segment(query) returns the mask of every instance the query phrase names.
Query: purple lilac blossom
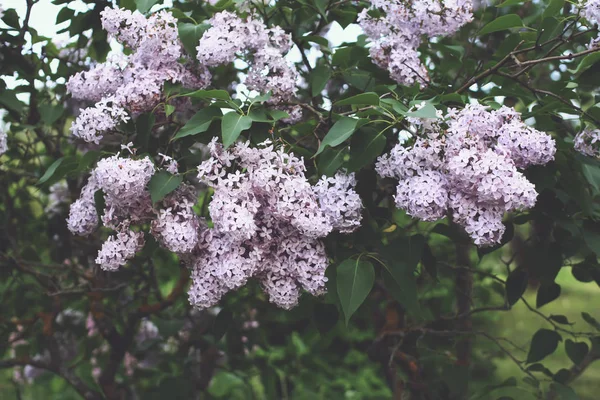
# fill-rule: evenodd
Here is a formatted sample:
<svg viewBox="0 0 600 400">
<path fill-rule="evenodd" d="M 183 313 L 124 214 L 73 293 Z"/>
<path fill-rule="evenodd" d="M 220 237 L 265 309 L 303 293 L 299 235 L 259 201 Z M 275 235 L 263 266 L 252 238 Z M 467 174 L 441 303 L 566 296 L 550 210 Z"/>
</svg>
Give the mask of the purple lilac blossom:
<svg viewBox="0 0 600 400">
<path fill-rule="evenodd" d="M 410 148 L 399 144 L 377 160 L 376 169 L 380 176 L 398 179 L 397 193 L 395 199 L 397 207 L 405 210 L 411 216 L 426 221 L 434 221 L 450 214 L 455 222 L 462 225 L 478 246 L 489 246 L 500 242 L 505 228 L 502 223 L 503 213 L 529 209 L 535 205 L 537 194 L 534 185 L 518 170 L 533 165 L 543 165 L 552 160 L 556 150 L 554 140 L 548 135 L 526 125 L 521 121 L 519 113 L 508 107 L 492 110 L 478 104 L 469 104 L 463 110 L 449 109 L 444 121 L 420 123 L 426 137 L 418 137 Z"/>
<path fill-rule="evenodd" d="M 426 69 L 419 59 L 418 48 L 421 42 L 421 36 L 444 36 L 453 34 L 473 18 L 472 11 L 473 5 L 471 0 L 416 0 L 408 2 L 401 0 L 376 0 L 371 2 L 371 7 L 363 10 L 358 17 L 358 23 L 372 42 L 370 53 L 371 58 L 376 65 L 387 70 L 392 78 L 401 84 L 410 86 L 417 82 L 423 87 L 429 80 Z M 377 9 L 382 15 L 378 18 L 372 17 L 369 12 Z"/>
</svg>

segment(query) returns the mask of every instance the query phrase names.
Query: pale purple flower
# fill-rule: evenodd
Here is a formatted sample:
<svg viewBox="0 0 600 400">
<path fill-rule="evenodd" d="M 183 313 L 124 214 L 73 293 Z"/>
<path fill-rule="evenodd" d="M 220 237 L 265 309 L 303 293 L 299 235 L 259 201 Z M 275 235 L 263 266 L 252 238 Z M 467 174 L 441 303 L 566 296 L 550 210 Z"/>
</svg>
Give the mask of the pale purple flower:
<svg viewBox="0 0 600 400">
<path fill-rule="evenodd" d="M 596 129 L 586 129 L 577 134 L 574 139 L 574 146 L 575 150 L 585 155 L 592 157 L 600 158 L 600 130 Z"/>
<path fill-rule="evenodd" d="M 125 265 L 130 259 L 134 257 L 135 253 L 141 250 L 144 244 L 144 236 L 143 232 L 136 232 L 129 230 L 124 230 L 108 238 L 104 243 L 95 261 L 103 270 L 110 271 L 118 270 L 121 266 Z"/>
<path fill-rule="evenodd" d="M 447 115 L 439 122 L 420 122 L 409 119 L 422 132 L 411 148 L 398 144 L 387 154 L 380 157 L 376 164 L 376 170 L 381 176 L 399 179 L 395 199 L 396 205 L 412 216 L 428 222 L 442 218 L 450 211 L 453 219 L 464 228 L 478 246 L 487 246 L 499 243 L 505 228 L 502 223 L 503 213 L 530 209 L 535 205 L 537 194 L 534 185 L 517 169 L 536 164 L 541 165 L 553 160 L 556 149 L 554 140 L 548 135 L 525 125 L 516 110 L 506 107 L 492 111 L 474 102 L 461 110 L 449 109 Z"/>
<path fill-rule="evenodd" d="M 215 190 L 209 209 L 214 228 L 201 232 L 198 246 L 187 260 L 192 270 L 192 285 L 189 291 L 189 299 L 192 305 L 203 308 L 215 305 L 224 294 L 243 285 L 252 277 L 260 281 L 271 302 L 281 307 L 288 309 L 296 305 L 302 289 L 314 295 L 324 294 L 326 279 L 324 275 L 328 262 L 323 243 L 319 240 L 335 228 L 343 232 L 353 231 L 359 225 L 362 205 L 354 189 L 355 180 L 353 175 L 339 174 L 332 178 L 324 178 L 313 188 L 306 178 L 303 160 L 276 148 L 269 141 L 256 148 L 250 148 L 247 143 L 238 143 L 226 150 L 214 140 L 209 146 L 211 157 L 198 167 L 198 177 Z"/>
<path fill-rule="evenodd" d="M 71 233 L 81 236 L 86 236 L 92 233 L 97 227 L 99 222 L 95 204 L 94 194 L 98 189 L 98 185 L 94 174 L 92 173 L 88 180 L 87 184 L 83 187 L 79 199 L 71 204 L 69 214 L 67 221 L 68 228 Z"/>
<path fill-rule="evenodd" d="M 472 11 L 473 6 L 471 0 L 416 0 L 408 2 L 401 0 L 377 0 L 371 2 L 371 8 L 363 10 L 358 16 L 358 22 L 371 41 L 370 56 L 374 63 L 380 67 L 389 71 L 391 78 L 404 85 L 412 85 L 418 82 L 422 87 L 429 81 L 427 71 L 419 59 L 418 48 L 421 42 L 421 36 L 425 35 L 429 36 L 450 35 L 454 33 L 473 18 Z M 370 10 L 377 10 L 382 14 L 378 19 L 368 15 Z"/>
<path fill-rule="evenodd" d="M 83 109 L 70 128 L 72 134 L 82 139 L 87 142 L 99 144 L 103 136 L 104 132 L 115 129 L 119 123 L 128 121 L 129 117 L 127 113 L 122 107 L 118 106 L 114 98 L 108 98 L 97 102 L 95 106 Z"/>
<path fill-rule="evenodd" d="M 355 173 L 347 174 L 339 171 L 334 177 L 329 177 L 323 176 L 314 187 L 314 189 L 321 211 L 325 214 L 333 228 L 343 233 L 348 233 L 357 229 L 360 225 L 362 218 L 362 203 L 360 198 L 354 189 L 356 185 Z"/>
</svg>

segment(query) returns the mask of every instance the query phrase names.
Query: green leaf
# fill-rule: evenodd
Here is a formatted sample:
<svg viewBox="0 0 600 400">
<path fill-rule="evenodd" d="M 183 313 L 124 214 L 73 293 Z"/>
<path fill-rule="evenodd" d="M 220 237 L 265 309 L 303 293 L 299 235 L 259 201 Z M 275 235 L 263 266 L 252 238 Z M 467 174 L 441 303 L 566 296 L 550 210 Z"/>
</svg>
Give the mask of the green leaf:
<svg viewBox="0 0 600 400">
<path fill-rule="evenodd" d="M 234 389 L 244 386 L 244 382 L 241 378 L 234 374 L 229 372 L 224 371 L 220 371 L 211 378 L 208 390 L 209 394 L 215 397 L 225 397 L 232 393 Z"/>
<path fill-rule="evenodd" d="M 516 27 L 523 27 L 523 22 L 519 16 L 515 14 L 509 14 L 498 17 L 487 24 L 480 30 L 479 35 L 483 35 Z"/>
<path fill-rule="evenodd" d="M 558 382 L 552 382 L 550 386 L 550 390 L 558 394 L 560 400 L 579 400 L 579 398 L 573 389 Z"/>
<path fill-rule="evenodd" d="M 164 108 L 165 112 L 165 114 L 167 117 L 169 116 L 175 111 L 175 107 L 174 106 L 169 104 L 165 104 Z"/>
<path fill-rule="evenodd" d="M 304 36 L 300 39 L 304 42 L 312 42 L 320 45 L 321 46 L 328 47 L 329 43 L 328 39 L 322 36 L 316 35 L 306 35 L 308 36 Z"/>
<path fill-rule="evenodd" d="M 536 307 L 539 308 L 546 304 L 551 302 L 560 296 L 561 290 L 561 286 L 553 282 L 548 284 L 543 284 L 539 287 L 536 298 Z"/>
<path fill-rule="evenodd" d="M 344 9 L 336 8 L 330 10 L 330 14 L 334 17 L 336 22 L 340 24 L 341 27 L 345 29 L 349 25 L 356 21 L 357 11 L 350 7 Z"/>
<path fill-rule="evenodd" d="M 348 325 L 350 318 L 364 301 L 373 287 L 375 276 L 373 265 L 369 261 L 347 259 L 338 266 L 337 271 L 337 291 L 345 318 L 346 325 Z"/>
<path fill-rule="evenodd" d="M 252 119 L 247 116 L 241 115 L 235 112 L 229 112 L 223 116 L 222 121 L 222 134 L 223 144 L 225 148 L 227 148 L 234 143 L 236 139 L 240 136 L 241 132 L 250 128 L 252 124 Z"/>
<path fill-rule="evenodd" d="M 589 351 L 589 348 L 586 342 L 575 342 L 568 338 L 565 342 L 565 350 L 568 356 L 574 364 L 579 365 L 583 360 Z"/>
<path fill-rule="evenodd" d="M 427 102 L 426 102 L 424 106 L 419 109 L 415 111 L 405 113 L 404 115 L 408 117 L 420 118 L 437 119 L 439 118 L 437 114 L 437 110 L 436 109 L 431 103 Z"/>
<path fill-rule="evenodd" d="M 44 104 L 40 104 L 38 108 L 40 115 L 41 120 L 46 124 L 51 125 L 55 122 L 60 118 L 64 111 L 64 107 L 60 105 Z"/>
<path fill-rule="evenodd" d="M 160 201 L 167 195 L 175 190 L 181 183 L 183 179 L 183 175 L 174 175 L 166 171 L 162 170 L 154 174 L 150 180 L 148 184 L 148 189 L 150 193 L 151 197 L 153 203 Z"/>
<path fill-rule="evenodd" d="M 255 122 L 269 123 L 273 122 L 273 118 L 272 120 L 267 113 L 267 111 L 263 109 L 258 109 L 254 108 L 248 113 L 248 117 L 250 117 L 254 123 Z"/>
<path fill-rule="evenodd" d="M 551 378 L 554 374 L 547 368 L 542 364 L 540 363 L 535 363 L 533 364 L 532 364 L 527 367 L 527 371 L 536 372 L 541 372 L 545 375 Z"/>
<path fill-rule="evenodd" d="M 488 385 L 481 391 L 483 392 L 478 393 L 475 398 L 477 399 L 481 399 L 485 397 L 488 398 L 490 393 L 498 389 L 506 387 L 516 387 L 517 385 L 517 381 L 515 377 L 510 377 L 503 382 L 499 384 Z"/>
<path fill-rule="evenodd" d="M 274 121 L 277 121 L 282 119 L 289 118 L 290 115 L 287 112 L 279 110 L 273 109 L 271 110 L 267 110 L 267 111 Z"/>
<path fill-rule="evenodd" d="M 328 146 L 334 147 L 342 143 L 347 139 L 352 136 L 356 129 L 359 123 L 366 122 L 366 120 L 361 120 L 344 116 L 335 123 L 326 135 L 321 144 L 315 156 L 319 154 Z"/>
<path fill-rule="evenodd" d="M 339 101 L 334 104 L 335 106 L 352 105 L 369 105 L 378 106 L 380 102 L 379 96 L 373 92 L 364 93 L 346 98 Z"/>
<path fill-rule="evenodd" d="M 3 90 L 0 94 L 0 104 L 4 105 L 5 107 L 18 113 L 22 111 L 25 106 L 25 104 L 19 100 L 16 96 L 15 92 L 11 90 Z"/>
<path fill-rule="evenodd" d="M 497 8 L 506 7 L 522 3 L 530 0 L 506 0 L 500 4 L 496 5 Z"/>
<path fill-rule="evenodd" d="M 330 79 L 332 74 L 331 68 L 324 66 L 318 66 L 312 70 L 309 80 L 311 88 L 311 93 L 312 97 L 318 96 L 323 90 Z"/>
<path fill-rule="evenodd" d="M 37 185 L 43 185 L 49 186 L 57 182 L 62 179 L 68 174 L 73 172 L 77 170 L 79 163 L 76 156 L 67 156 L 57 160 L 46 170 L 44 174 L 37 183 Z"/>
<path fill-rule="evenodd" d="M 224 90 L 205 90 L 201 89 L 188 93 L 187 93 L 182 96 L 204 99 L 216 99 L 226 101 L 231 101 L 231 98 L 228 92 Z"/>
<path fill-rule="evenodd" d="M 173 139 L 174 141 L 183 137 L 194 135 L 207 131 L 211 124 L 214 119 L 222 116 L 222 111 L 218 108 L 208 107 L 198 111 L 178 132 Z"/>
<path fill-rule="evenodd" d="M 41 185 L 42 184 L 49 180 L 54 174 L 59 166 L 62 164 L 65 159 L 65 156 L 54 161 L 48 168 L 42 176 L 37 183 L 37 185 Z"/>
<path fill-rule="evenodd" d="M 600 323 L 593 317 L 588 313 L 586 312 L 582 312 L 581 314 L 584 321 L 591 325 L 593 327 L 598 330 L 600 330 Z"/>
<path fill-rule="evenodd" d="M 219 313 L 215 318 L 213 324 L 212 332 L 214 336 L 216 341 L 219 341 L 227 332 L 232 324 L 233 320 L 233 314 L 230 310 L 226 309 L 222 309 Z"/>
<path fill-rule="evenodd" d="M 176 335 L 183 327 L 185 323 L 185 319 L 166 319 L 160 318 L 154 317 L 156 318 L 152 318 L 152 322 L 155 324 L 163 338 L 167 338 Z"/>
<path fill-rule="evenodd" d="M 313 319 L 317 328 L 321 334 L 325 334 L 335 327 L 337 323 L 339 318 L 339 314 L 338 310 L 336 306 L 332 304 L 316 304 L 314 308 Z"/>
<path fill-rule="evenodd" d="M 529 276 L 527 270 L 521 268 L 517 268 L 509 275 L 506 281 L 506 294 L 508 303 L 512 306 L 519 300 L 524 293 L 527 287 Z"/>
<path fill-rule="evenodd" d="M 57 15 L 55 24 L 57 25 L 61 23 L 71 19 L 74 15 L 75 11 L 74 10 L 67 7 L 62 7 L 64 8 L 61 8 Z"/>
<path fill-rule="evenodd" d="M 250 99 L 250 104 L 261 103 L 263 103 L 271 99 L 272 95 L 272 92 L 270 91 L 268 92 L 263 94 L 259 94 L 256 96 Z"/>
<path fill-rule="evenodd" d="M 364 127 L 355 134 L 352 138 L 350 149 L 350 158 L 347 167 L 350 172 L 358 171 L 369 164 L 379 156 L 384 150 L 386 143 L 386 139 L 384 134 L 373 129 L 365 129 L 368 127 Z"/>
<path fill-rule="evenodd" d="M 418 300 L 416 279 L 414 273 L 417 265 L 421 259 L 425 245 L 425 238 L 421 235 L 412 235 L 414 236 L 399 237 L 384 248 L 382 252 L 386 262 L 383 266 L 385 271 L 384 276 L 391 278 L 384 280 L 385 284 L 390 290 L 390 294 L 414 317 L 419 318 L 421 314 Z"/>
<path fill-rule="evenodd" d="M 554 17 L 555 16 L 559 15 L 564 5 L 565 1 L 566 0 L 550 0 L 549 4 L 544 11 L 543 14 L 542 18 Z"/>
<path fill-rule="evenodd" d="M 2 19 L 6 25 L 13 28 L 18 29 L 20 28 L 19 17 L 15 9 L 11 8 L 5 10 Z"/>
<path fill-rule="evenodd" d="M 567 317 L 563 315 L 550 315 L 549 318 L 555 322 L 566 325 L 572 325 L 569 321 Z"/>
<path fill-rule="evenodd" d="M 600 53 L 596 52 L 585 56 L 578 64 L 576 69 L 574 70 L 569 69 L 569 71 L 575 75 L 578 75 L 585 71 L 595 64 L 599 61 L 600 61 Z"/>
<path fill-rule="evenodd" d="M 528 363 L 532 363 L 540 361 L 555 351 L 558 346 L 558 344 L 562 339 L 561 335 L 555 331 L 547 329 L 539 329 L 533 336 L 526 362 Z"/>
<path fill-rule="evenodd" d="M 408 112 L 408 108 L 405 105 L 398 101 L 393 99 L 383 98 L 384 99 L 380 99 L 380 102 L 387 105 L 391 106 L 394 111 L 399 114 L 404 115 Z"/>
<path fill-rule="evenodd" d="M 346 151 L 331 148 L 327 148 L 319 157 L 317 162 L 318 170 L 320 175 L 333 176 L 336 172 L 343 164 Z"/>
<path fill-rule="evenodd" d="M 138 11 L 142 13 L 146 13 L 160 0 L 135 0 L 136 7 Z"/>
<path fill-rule="evenodd" d="M 100 151 L 92 150 L 90 150 L 85 153 L 82 157 L 79 163 L 77 170 L 80 172 L 85 172 L 95 164 L 102 154 Z"/>
<path fill-rule="evenodd" d="M 135 143 L 138 148 L 147 152 L 150 141 L 151 133 L 154 126 L 155 121 L 155 117 L 154 113 L 148 112 L 142 114 L 138 116 L 135 122 L 137 135 L 136 133 Z"/>
</svg>

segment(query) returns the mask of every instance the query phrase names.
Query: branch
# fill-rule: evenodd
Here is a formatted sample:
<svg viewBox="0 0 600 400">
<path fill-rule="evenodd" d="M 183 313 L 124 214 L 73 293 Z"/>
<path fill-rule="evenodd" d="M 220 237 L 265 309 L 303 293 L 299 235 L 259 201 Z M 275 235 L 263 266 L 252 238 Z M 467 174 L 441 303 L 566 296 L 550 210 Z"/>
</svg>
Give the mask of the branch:
<svg viewBox="0 0 600 400">
<path fill-rule="evenodd" d="M 558 100 L 564 104 L 567 105 L 588 118 L 596 124 L 600 126 L 600 121 L 582 109 L 582 108 L 575 105 L 570 101 L 557 94 L 546 90 L 538 89 L 534 87 L 519 79 L 513 75 L 507 74 L 499 71 L 495 73 L 498 74 L 497 75 L 511 79 L 531 91 L 534 95 L 541 94 L 545 95 L 550 96 Z M 600 49 L 596 49 L 596 51 L 600 50 Z"/>
<path fill-rule="evenodd" d="M 521 41 L 515 48 L 512 52 L 509 53 L 495 65 L 470 79 L 457 90 L 456 93 L 460 93 L 467 89 L 475 83 L 493 74 L 497 71 L 509 61 L 510 61 L 514 53 L 525 41 Z"/>
<path fill-rule="evenodd" d="M 147 304 L 140 306 L 135 314 L 134 313 L 135 317 L 140 318 L 153 314 L 157 313 L 171 306 L 184 291 L 189 279 L 189 272 L 187 268 L 180 268 L 180 275 L 179 279 L 169 295 L 163 300 L 153 304 Z"/>
</svg>

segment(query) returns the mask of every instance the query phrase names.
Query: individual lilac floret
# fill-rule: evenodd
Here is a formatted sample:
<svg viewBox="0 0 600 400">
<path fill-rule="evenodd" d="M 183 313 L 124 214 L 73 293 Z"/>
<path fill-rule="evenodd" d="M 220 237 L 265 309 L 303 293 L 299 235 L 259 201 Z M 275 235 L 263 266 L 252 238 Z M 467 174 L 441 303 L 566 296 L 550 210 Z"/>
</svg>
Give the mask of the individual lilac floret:
<svg viewBox="0 0 600 400">
<path fill-rule="evenodd" d="M 114 235 L 109 237 L 104 243 L 95 261 L 100 265 L 103 270 L 110 271 L 118 270 L 121 266 L 125 265 L 135 254 L 143 248 L 144 243 L 144 236 L 143 232 L 136 232 L 129 230 L 124 230 Z"/>
<path fill-rule="evenodd" d="M 427 71 L 419 59 L 417 50 L 421 42 L 421 36 L 425 35 L 429 36 L 450 35 L 454 33 L 473 18 L 472 11 L 473 4 L 471 0 L 414 0 L 409 2 L 401 0 L 373 0 L 369 9 L 365 8 L 358 16 L 358 23 L 373 43 L 370 49 L 370 56 L 374 63 L 380 67 L 388 70 L 392 78 L 403 85 L 412 85 L 417 82 L 423 87 L 428 81 Z M 378 10 L 381 16 L 377 18 L 372 17 L 368 12 Z"/>
<path fill-rule="evenodd" d="M 585 155 L 592 157 L 600 158 L 600 130 L 596 129 L 592 130 L 584 130 L 576 135 L 574 139 L 574 146 L 575 150 Z"/>
<path fill-rule="evenodd" d="M 498 110 L 491 110 L 476 103 L 467 105 L 463 110 L 449 109 L 444 122 L 426 122 L 410 121 L 422 130 L 423 137 L 418 137 L 412 146 L 397 145 L 386 155 L 381 156 L 377 161 L 376 170 L 381 176 L 399 179 L 395 199 L 397 207 L 406 210 L 407 214 L 425 221 L 433 221 L 450 214 L 455 222 L 462 225 L 478 246 L 489 246 L 500 242 L 505 228 L 502 223 L 503 213 L 530 209 L 535 205 L 537 194 L 534 185 L 517 169 L 546 163 L 553 159 L 556 150 L 554 140 L 548 135 L 525 125 L 520 118 L 520 114 L 511 108 L 503 107 Z"/>
<path fill-rule="evenodd" d="M 320 208 L 327 217 L 333 228 L 343 233 L 349 233 L 355 231 L 360 225 L 362 218 L 362 203 L 359 195 L 353 189 L 356 185 L 355 173 L 347 174 L 339 171 L 334 177 L 329 177 L 323 176 L 319 182 L 313 187 L 318 200 Z"/>
</svg>

